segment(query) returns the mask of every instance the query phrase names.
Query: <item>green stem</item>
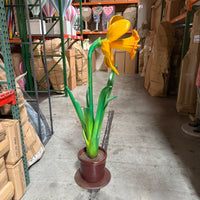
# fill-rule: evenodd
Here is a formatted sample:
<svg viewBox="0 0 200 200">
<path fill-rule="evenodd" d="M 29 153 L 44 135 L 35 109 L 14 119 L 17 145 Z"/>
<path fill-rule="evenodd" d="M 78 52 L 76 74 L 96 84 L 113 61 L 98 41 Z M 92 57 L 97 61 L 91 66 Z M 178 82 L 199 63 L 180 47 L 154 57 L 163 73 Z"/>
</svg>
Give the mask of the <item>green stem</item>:
<svg viewBox="0 0 200 200">
<path fill-rule="evenodd" d="M 89 92 L 89 108 L 91 109 L 92 113 L 92 117 L 94 120 L 93 104 L 93 91 L 92 76 L 92 54 L 94 50 L 102 45 L 102 43 L 101 38 L 99 38 L 95 41 L 94 41 L 89 50 L 88 57 L 88 76 Z"/>
</svg>

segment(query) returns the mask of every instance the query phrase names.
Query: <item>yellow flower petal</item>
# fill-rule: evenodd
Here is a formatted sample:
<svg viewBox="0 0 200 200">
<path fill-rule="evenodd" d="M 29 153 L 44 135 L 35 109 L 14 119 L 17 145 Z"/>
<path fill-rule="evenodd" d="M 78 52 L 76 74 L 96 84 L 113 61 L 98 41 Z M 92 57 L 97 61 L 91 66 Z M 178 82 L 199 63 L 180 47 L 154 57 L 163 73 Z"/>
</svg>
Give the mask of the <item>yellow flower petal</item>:
<svg viewBox="0 0 200 200">
<path fill-rule="evenodd" d="M 110 46 L 110 42 L 107 40 L 102 40 L 102 44 L 101 48 L 104 55 L 108 57 L 110 57 L 110 49 L 111 51 Z"/>
<path fill-rule="evenodd" d="M 107 36 L 107 40 L 111 41 L 110 42 L 114 41 L 118 39 L 122 36 L 128 31 L 130 27 L 130 23 L 129 21 L 124 19 L 120 19 L 120 20 L 115 21 L 111 24 L 110 25 L 108 28 Z"/>
<path fill-rule="evenodd" d="M 119 39 L 121 40 L 114 41 L 110 43 L 110 48 L 117 49 L 119 49 L 127 51 L 130 53 L 131 59 L 133 59 L 135 55 L 137 47 L 137 45 L 140 39 L 136 30 L 133 30 L 132 32 L 132 36 L 124 39 Z"/>
<path fill-rule="evenodd" d="M 107 67 L 112 69 L 118 76 L 119 74 L 119 73 L 112 63 L 110 59 L 111 58 L 109 58 L 105 56 L 104 58 L 104 62 Z"/>
<path fill-rule="evenodd" d="M 110 20 L 109 22 L 109 26 L 115 22 L 116 21 L 123 19 L 123 17 L 118 15 L 114 15 Z"/>
</svg>

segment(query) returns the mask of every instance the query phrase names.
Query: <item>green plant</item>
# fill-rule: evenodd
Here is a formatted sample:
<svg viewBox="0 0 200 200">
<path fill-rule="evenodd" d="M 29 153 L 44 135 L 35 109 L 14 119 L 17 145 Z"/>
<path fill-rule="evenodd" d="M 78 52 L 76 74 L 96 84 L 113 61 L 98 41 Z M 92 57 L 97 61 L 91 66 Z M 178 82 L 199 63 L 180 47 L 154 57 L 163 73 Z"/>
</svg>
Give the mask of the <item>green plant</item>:
<svg viewBox="0 0 200 200">
<path fill-rule="evenodd" d="M 88 89 L 86 95 L 86 107 L 82 110 L 79 103 L 75 99 L 72 93 L 68 87 L 66 87 L 74 107 L 82 125 L 83 135 L 86 145 L 86 152 L 90 158 L 94 158 L 98 155 L 99 139 L 103 120 L 108 103 L 117 96 L 110 97 L 113 86 L 115 76 L 116 72 L 118 75 L 117 66 L 114 66 L 114 61 L 112 52 L 111 48 L 123 49 L 130 52 L 132 58 L 134 57 L 137 46 L 139 39 L 137 32 L 134 29 L 131 37 L 124 39 L 118 39 L 128 31 L 130 26 L 130 21 L 126 20 L 119 16 L 114 16 L 110 21 L 107 36 L 107 38 L 102 41 L 100 37 L 92 44 L 89 50 L 88 57 Z M 105 56 L 104 61 L 106 66 L 111 68 L 112 70 L 110 74 L 106 87 L 103 88 L 99 96 L 98 104 L 96 114 L 94 118 L 93 102 L 93 96 L 92 73 L 92 54 L 94 50 L 100 46 L 102 47 L 102 51 Z"/>
</svg>

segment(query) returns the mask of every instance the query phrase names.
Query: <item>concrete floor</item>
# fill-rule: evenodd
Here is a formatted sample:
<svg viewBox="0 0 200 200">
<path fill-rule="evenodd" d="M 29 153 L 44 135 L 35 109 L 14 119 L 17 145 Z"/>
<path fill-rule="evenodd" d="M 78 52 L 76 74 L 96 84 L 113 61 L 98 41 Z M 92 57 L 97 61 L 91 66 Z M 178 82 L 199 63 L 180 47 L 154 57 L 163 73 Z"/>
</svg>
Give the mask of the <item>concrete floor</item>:
<svg viewBox="0 0 200 200">
<path fill-rule="evenodd" d="M 121 74 L 116 79 L 112 94 L 118 96 L 108 107 L 107 111 L 114 110 L 115 112 L 110 135 L 108 150 L 107 167 L 110 171 L 112 175 L 110 183 L 98 192 L 90 192 L 79 187 L 74 180 L 74 174 L 78 168 L 77 153 L 84 145 L 80 123 L 69 98 L 65 98 L 59 95 L 52 96 L 52 102 L 54 122 L 54 134 L 46 146 L 46 151 L 43 157 L 40 161 L 30 168 L 30 178 L 31 182 L 22 200 L 196 200 L 200 199 L 200 142 L 198 139 L 184 135 L 180 129 L 181 125 L 187 121 L 188 117 L 181 116 L 176 113 L 175 105 L 176 101 L 175 97 L 162 98 L 152 97 L 147 93 L 143 86 L 143 79 L 137 75 L 127 75 Z M 96 103 L 100 90 L 106 85 L 108 74 L 104 72 L 95 72 L 94 75 L 94 93 L 94 101 Z M 87 86 L 79 86 L 72 92 L 83 108 L 85 105 L 85 94 Z M 41 104 L 41 108 L 45 114 L 49 110 L 46 98 Z M 102 131 L 101 140 L 103 136 L 107 119 L 106 113 Z"/>
</svg>

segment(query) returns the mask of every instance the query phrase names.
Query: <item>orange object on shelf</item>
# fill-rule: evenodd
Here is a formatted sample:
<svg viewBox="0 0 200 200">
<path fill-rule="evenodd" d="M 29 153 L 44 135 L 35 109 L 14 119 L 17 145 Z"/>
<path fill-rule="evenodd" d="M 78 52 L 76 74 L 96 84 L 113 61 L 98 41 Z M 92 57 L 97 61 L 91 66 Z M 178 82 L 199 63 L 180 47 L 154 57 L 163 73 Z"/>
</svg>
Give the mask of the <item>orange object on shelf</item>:
<svg viewBox="0 0 200 200">
<path fill-rule="evenodd" d="M 193 4 L 199 1 L 200 0 L 190 0 L 188 3 L 188 5 L 187 10 L 189 11 L 193 10 L 192 9 Z"/>
<path fill-rule="evenodd" d="M 181 20 L 186 18 L 187 14 L 186 12 L 176 17 L 172 20 L 169 22 L 174 23 L 175 23 Z"/>
<path fill-rule="evenodd" d="M 9 42 L 12 43 L 21 43 L 21 40 L 19 39 L 9 39 Z"/>
<path fill-rule="evenodd" d="M 83 36 L 76 36 L 64 34 L 64 38 L 74 39 L 83 40 Z M 52 39 L 58 37 L 60 37 L 60 35 L 56 35 L 54 36 L 46 36 L 45 39 Z M 32 36 L 32 39 L 42 39 L 42 36 Z"/>
<path fill-rule="evenodd" d="M 12 105 L 16 104 L 15 90 L 10 90 L 8 91 L 7 91 L 0 93 L 0 107 L 6 104 L 12 104 Z"/>
<path fill-rule="evenodd" d="M 137 3 L 139 6 L 139 0 L 134 0 L 130 1 L 117 1 L 103 2 L 94 2 L 82 3 L 82 6 L 86 5 L 84 6 L 95 5 L 105 5 L 114 4 L 112 5 L 121 4 L 132 4 Z M 79 6 L 79 3 L 75 3 L 74 6 Z"/>
<path fill-rule="evenodd" d="M 83 40 L 83 36 L 76 36 L 64 34 L 64 38 L 70 39 L 74 39 Z"/>
<path fill-rule="evenodd" d="M 107 31 L 98 31 L 100 32 L 92 31 L 83 31 L 83 35 L 96 35 L 103 34 L 107 34 Z M 78 31 L 77 33 L 79 36 L 80 32 L 80 31 Z M 127 33 L 132 33 L 132 31 L 128 31 Z"/>
</svg>

